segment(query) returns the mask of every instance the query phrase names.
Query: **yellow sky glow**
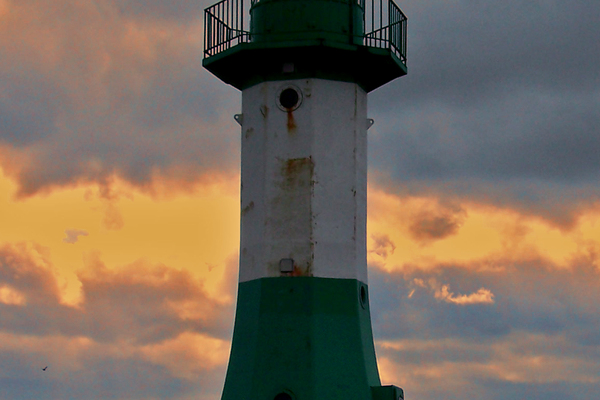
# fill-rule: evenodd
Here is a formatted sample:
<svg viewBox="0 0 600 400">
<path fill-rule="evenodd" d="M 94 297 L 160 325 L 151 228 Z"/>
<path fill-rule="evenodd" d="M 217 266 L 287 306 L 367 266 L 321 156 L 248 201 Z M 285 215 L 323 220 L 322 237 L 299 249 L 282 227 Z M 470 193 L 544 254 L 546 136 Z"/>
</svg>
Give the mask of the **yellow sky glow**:
<svg viewBox="0 0 600 400">
<path fill-rule="evenodd" d="M 369 253 L 370 261 L 382 265 L 388 270 L 398 269 L 408 265 L 426 268 L 441 264 L 468 265 L 474 263 L 499 269 L 498 261 L 515 262 L 536 259 L 548 260 L 558 267 L 567 267 L 573 258 L 597 248 L 600 241 L 600 215 L 593 208 L 580 216 L 577 224 L 568 230 L 561 230 L 551 223 L 540 218 L 522 215 L 513 210 L 497 208 L 475 203 L 461 203 L 464 216 L 456 231 L 440 238 L 424 242 L 411 236 L 408 228 L 414 218 L 415 210 L 427 210 L 435 214 L 437 208 L 444 207 L 438 204 L 436 199 L 411 197 L 401 198 L 372 188 L 369 192 L 369 211 L 368 228 L 369 236 L 376 234 L 386 234 L 397 248 L 385 259 L 373 253 Z"/>
<path fill-rule="evenodd" d="M 47 195 L 36 195 L 23 200 L 14 200 L 17 185 L 0 171 L 0 243 L 35 243 L 47 249 L 51 263 L 63 288 L 64 303 L 78 303 L 79 283 L 76 273 L 86 267 L 86 260 L 99 259 L 108 268 L 118 268 L 141 259 L 151 264 L 164 264 L 172 268 L 189 270 L 196 277 L 204 280 L 208 294 L 220 299 L 226 262 L 235 262 L 239 244 L 239 177 L 209 181 L 189 192 L 151 195 L 115 178 L 111 186 L 112 196 L 102 197 L 97 185 L 81 184 L 77 187 L 56 189 Z M 461 204 L 461 218 L 457 229 L 446 236 L 423 242 L 411 235 L 409 227 L 415 216 L 424 210 L 434 214 L 441 206 L 432 198 L 402 198 L 371 188 L 369 192 L 369 213 L 368 226 L 369 238 L 374 234 L 386 234 L 396 248 L 385 257 L 369 252 L 369 261 L 390 270 L 401 268 L 406 265 L 428 268 L 440 263 L 451 263 L 467 266 L 473 264 L 502 268 L 496 263 L 543 258 L 560 267 L 566 266 L 573 258 L 597 248 L 600 241 L 600 216 L 594 209 L 582 215 L 577 225 L 569 230 L 561 230 L 542 219 L 524 216 L 512 210 L 494 208 L 473 203 Z M 18 296 L 4 289 L 4 301 L 18 301 Z M 77 232 L 69 244 L 68 229 Z M 161 190 L 168 190 L 168 184 L 156 185 Z M 374 243 L 369 239 L 370 251 Z"/>
<path fill-rule="evenodd" d="M 109 268 L 115 268 L 143 259 L 151 264 L 164 264 L 170 267 L 189 270 L 197 277 L 205 280 L 205 287 L 209 294 L 219 297 L 219 281 L 223 278 L 225 261 L 237 254 L 239 239 L 239 203 L 237 191 L 230 188 L 238 182 L 212 182 L 192 193 L 185 193 L 160 200 L 133 188 L 123 182 L 116 180 L 113 188 L 116 193 L 124 193 L 116 199 L 108 200 L 98 196 L 98 188 L 93 185 L 82 185 L 72 188 L 54 190 L 51 194 L 37 196 L 17 201 L 11 196 L 16 192 L 17 186 L 0 172 L 0 243 L 13 243 L 30 242 L 38 244 L 48 249 L 52 264 L 64 286 L 64 302 L 77 303 L 79 288 L 76 272 L 85 267 L 85 260 L 96 256 Z M 87 236 L 77 236 L 76 243 L 67 243 L 65 231 L 71 229 L 86 232 Z"/>
</svg>

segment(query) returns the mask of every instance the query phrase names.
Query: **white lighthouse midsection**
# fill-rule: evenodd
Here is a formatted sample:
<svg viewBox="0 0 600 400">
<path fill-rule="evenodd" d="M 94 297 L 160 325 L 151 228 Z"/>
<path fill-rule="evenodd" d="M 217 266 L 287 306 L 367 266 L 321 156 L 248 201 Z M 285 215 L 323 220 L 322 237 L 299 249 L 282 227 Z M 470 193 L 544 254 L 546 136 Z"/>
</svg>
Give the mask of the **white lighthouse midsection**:
<svg viewBox="0 0 600 400">
<path fill-rule="evenodd" d="M 318 79 L 263 82 L 242 91 L 242 115 L 238 120 L 242 126 L 240 282 L 269 277 L 294 276 L 309 276 L 329 278 L 354 279 L 367 283 L 366 249 L 367 113 L 367 94 L 358 84 Z"/>
</svg>

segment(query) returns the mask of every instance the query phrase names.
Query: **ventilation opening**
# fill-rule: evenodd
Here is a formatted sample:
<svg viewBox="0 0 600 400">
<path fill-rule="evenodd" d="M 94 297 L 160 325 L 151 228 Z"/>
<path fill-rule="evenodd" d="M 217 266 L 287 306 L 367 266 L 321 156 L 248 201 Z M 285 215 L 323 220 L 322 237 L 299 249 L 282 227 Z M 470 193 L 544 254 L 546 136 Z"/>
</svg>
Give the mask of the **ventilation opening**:
<svg viewBox="0 0 600 400">
<path fill-rule="evenodd" d="M 273 400 L 292 400 L 292 396 L 289 394 L 285 392 L 281 392 L 275 396 Z"/>
<path fill-rule="evenodd" d="M 285 111 L 292 111 L 296 109 L 301 105 L 302 99 L 302 95 L 299 89 L 295 87 L 288 86 L 281 91 L 278 96 L 277 101 L 279 108 Z"/>
<path fill-rule="evenodd" d="M 366 308 L 367 306 L 368 301 L 367 296 L 367 291 L 365 286 L 363 285 L 360 286 L 359 295 L 360 303 L 363 308 Z"/>
</svg>

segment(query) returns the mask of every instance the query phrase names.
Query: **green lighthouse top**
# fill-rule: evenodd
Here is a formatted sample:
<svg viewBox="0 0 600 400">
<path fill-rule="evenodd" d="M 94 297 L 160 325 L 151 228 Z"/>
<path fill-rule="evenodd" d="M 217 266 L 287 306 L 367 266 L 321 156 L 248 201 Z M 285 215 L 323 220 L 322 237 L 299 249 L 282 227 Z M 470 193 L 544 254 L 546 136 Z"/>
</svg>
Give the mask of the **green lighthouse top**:
<svg viewBox="0 0 600 400">
<path fill-rule="evenodd" d="M 205 10 L 205 45 L 203 66 L 225 82 L 239 89 L 243 89 L 263 81 L 308 78 L 319 78 L 352 82 L 356 82 L 368 92 L 396 78 L 406 74 L 406 18 L 393 0 L 251 0 L 248 22 L 244 7 L 244 0 L 223 0 Z"/>
</svg>

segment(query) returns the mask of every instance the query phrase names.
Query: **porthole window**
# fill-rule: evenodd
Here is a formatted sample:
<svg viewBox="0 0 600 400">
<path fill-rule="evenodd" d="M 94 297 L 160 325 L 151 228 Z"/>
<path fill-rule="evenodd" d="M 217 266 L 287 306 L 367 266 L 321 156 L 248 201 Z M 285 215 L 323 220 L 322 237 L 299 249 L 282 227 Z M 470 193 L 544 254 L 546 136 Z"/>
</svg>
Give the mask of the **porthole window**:
<svg viewBox="0 0 600 400">
<path fill-rule="evenodd" d="M 359 290 L 359 300 L 362 307 L 362 308 L 366 309 L 368 306 L 368 302 L 367 291 L 365 286 L 361 284 Z"/>
<path fill-rule="evenodd" d="M 292 400 L 292 396 L 289 393 L 285 392 L 281 392 L 275 396 L 273 400 Z"/>
<path fill-rule="evenodd" d="M 279 92 L 277 96 L 277 104 L 280 109 L 284 111 L 293 111 L 300 107 L 302 100 L 302 94 L 299 88 L 289 85 L 282 88 Z"/>
</svg>

